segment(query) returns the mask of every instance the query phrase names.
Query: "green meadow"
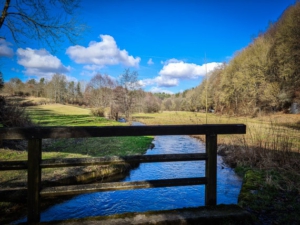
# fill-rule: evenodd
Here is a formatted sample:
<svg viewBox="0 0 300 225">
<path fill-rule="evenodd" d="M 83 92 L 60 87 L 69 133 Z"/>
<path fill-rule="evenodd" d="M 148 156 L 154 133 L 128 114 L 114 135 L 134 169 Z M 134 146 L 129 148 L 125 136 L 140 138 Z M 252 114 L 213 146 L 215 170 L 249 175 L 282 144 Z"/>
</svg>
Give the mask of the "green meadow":
<svg viewBox="0 0 300 225">
<path fill-rule="evenodd" d="M 154 137 L 142 136 L 136 137 L 107 137 L 85 138 L 59 139 L 45 139 L 42 143 L 42 159 L 59 158 L 74 158 L 91 157 L 114 156 L 118 156 L 144 154 L 149 147 Z M 100 117 L 95 117 L 90 114 L 90 110 L 69 105 L 53 104 L 47 104 L 49 105 L 31 106 L 26 108 L 26 111 L 35 124 L 39 126 L 125 126 L 130 125 L 127 123 L 122 123 L 104 118 Z M 0 178 L 0 186 L 2 186 L 12 182 L 11 185 L 15 185 L 13 183 L 19 183 L 26 179 L 25 171 L 2 171 Z M 23 143 L 25 149 L 22 151 L 14 149 L 0 149 L 0 160 L 27 160 L 26 144 Z M 47 170 L 52 173 L 55 170 Z M 45 174 L 46 177 L 52 174 Z"/>
</svg>

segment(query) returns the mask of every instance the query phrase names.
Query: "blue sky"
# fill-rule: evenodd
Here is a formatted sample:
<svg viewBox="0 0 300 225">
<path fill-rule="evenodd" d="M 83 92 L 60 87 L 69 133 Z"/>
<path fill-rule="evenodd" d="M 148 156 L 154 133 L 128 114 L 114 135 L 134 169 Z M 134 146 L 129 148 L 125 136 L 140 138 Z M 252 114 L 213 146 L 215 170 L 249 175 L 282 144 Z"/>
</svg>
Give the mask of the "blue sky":
<svg viewBox="0 0 300 225">
<path fill-rule="evenodd" d="M 97 73 L 106 74 L 116 78 L 127 68 L 138 71 L 140 81 L 145 91 L 176 93 L 199 85 L 205 74 L 205 68 L 209 71 L 224 62 L 229 62 L 236 52 L 247 46 L 259 33 L 266 30 L 270 22 L 276 21 L 287 7 L 295 3 L 295 0 L 169 0 L 104 0 L 96 1 L 86 0 L 81 3 L 80 16 L 90 29 L 81 36 L 79 42 L 75 45 L 66 42 L 53 52 L 46 46 L 40 46 L 35 43 L 29 43 L 17 46 L 10 40 L 0 40 L 0 68 L 6 81 L 16 76 L 23 81 L 33 78 L 38 80 L 42 77 L 50 79 L 52 74 L 57 73 L 65 74 L 69 80 L 80 81 L 88 81 Z"/>
</svg>

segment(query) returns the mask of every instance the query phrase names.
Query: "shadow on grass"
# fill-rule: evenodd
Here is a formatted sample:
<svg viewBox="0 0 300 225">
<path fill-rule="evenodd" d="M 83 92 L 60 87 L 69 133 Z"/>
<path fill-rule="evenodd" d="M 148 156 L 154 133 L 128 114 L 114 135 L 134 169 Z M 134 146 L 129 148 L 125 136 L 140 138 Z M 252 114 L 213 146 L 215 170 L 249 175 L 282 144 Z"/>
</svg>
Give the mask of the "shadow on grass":
<svg viewBox="0 0 300 225">
<path fill-rule="evenodd" d="M 44 141 L 45 145 L 43 149 L 44 152 L 59 152 L 80 154 L 89 156 L 93 157 L 112 156 L 120 156 L 129 155 L 144 154 L 146 150 L 150 147 L 153 137 L 141 136 L 135 137 L 131 137 L 105 137 L 83 138 L 76 138 L 64 139 L 48 140 Z"/>
<path fill-rule="evenodd" d="M 300 130 L 300 121 L 295 122 L 297 123 L 283 123 L 282 125 L 286 127 L 298 130 Z"/>
</svg>

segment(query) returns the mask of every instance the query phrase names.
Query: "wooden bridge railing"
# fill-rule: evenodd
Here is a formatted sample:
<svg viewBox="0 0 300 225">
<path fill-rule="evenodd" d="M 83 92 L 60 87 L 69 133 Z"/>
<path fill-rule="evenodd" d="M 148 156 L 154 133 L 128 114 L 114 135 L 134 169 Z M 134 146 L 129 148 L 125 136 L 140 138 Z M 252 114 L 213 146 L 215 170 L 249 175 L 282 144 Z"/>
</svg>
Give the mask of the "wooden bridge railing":
<svg viewBox="0 0 300 225">
<path fill-rule="evenodd" d="M 205 205 L 216 205 L 217 181 L 217 134 L 246 134 L 246 126 L 243 124 L 214 124 L 212 125 L 178 125 L 144 126 L 118 126 L 96 127 L 41 127 L 19 128 L 0 128 L 0 139 L 24 139 L 28 140 L 28 161 L 0 161 L 0 170 L 20 170 L 24 169 L 28 170 L 27 189 L 23 187 L 23 191 L 27 190 L 28 213 L 27 220 L 30 225 L 40 221 L 40 211 L 41 197 L 48 196 L 70 195 L 93 192 L 103 191 L 133 189 L 193 185 L 205 184 Z M 169 135 L 198 135 L 206 135 L 206 152 L 202 153 L 161 155 L 141 155 L 135 156 L 113 157 L 66 159 L 54 159 L 42 160 L 42 139 L 75 138 L 103 137 L 120 136 Z M 133 162 L 147 163 L 153 162 L 189 161 L 192 160 L 206 160 L 205 177 L 171 179 L 138 181 L 132 182 L 116 182 L 50 187 L 41 188 L 41 168 L 66 167 L 96 165 L 102 165 L 114 163 Z M 13 192 L 16 190 L 1 189 L 2 194 Z"/>
</svg>

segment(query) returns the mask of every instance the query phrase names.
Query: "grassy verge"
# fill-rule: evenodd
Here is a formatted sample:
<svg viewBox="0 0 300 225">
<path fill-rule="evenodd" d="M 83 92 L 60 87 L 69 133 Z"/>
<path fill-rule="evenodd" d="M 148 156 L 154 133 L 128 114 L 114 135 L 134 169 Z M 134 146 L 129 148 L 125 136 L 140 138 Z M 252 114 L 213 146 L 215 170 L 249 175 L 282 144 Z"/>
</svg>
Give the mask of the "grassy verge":
<svg viewBox="0 0 300 225">
<path fill-rule="evenodd" d="M 203 113 L 179 112 L 165 112 L 153 114 L 134 114 L 135 120 L 148 124 L 205 124 L 206 122 L 210 124 L 235 123 L 243 123 L 247 125 L 247 134 L 243 135 L 218 135 L 219 154 L 223 156 L 226 163 L 235 168 L 236 172 L 244 177 L 243 186 L 239 198 L 239 204 L 250 212 L 258 224 L 300 224 L 300 219 L 299 215 L 300 207 L 300 134 L 299 129 L 300 119 L 300 115 L 277 114 L 256 118 L 236 117 L 238 118 L 211 114 L 206 115 Z M 205 139 L 200 136 L 199 139 Z"/>
<path fill-rule="evenodd" d="M 298 188 L 289 188 L 285 182 L 287 177 L 290 177 L 289 180 L 295 179 L 299 179 L 299 176 L 295 176 L 289 172 L 279 171 L 274 169 L 270 170 L 262 169 L 262 170 L 251 168 L 246 171 L 244 175 L 244 181 L 239 198 L 239 205 L 248 210 L 252 214 L 254 219 L 260 224 L 299 224 L 300 220 L 300 198 Z"/>
</svg>

